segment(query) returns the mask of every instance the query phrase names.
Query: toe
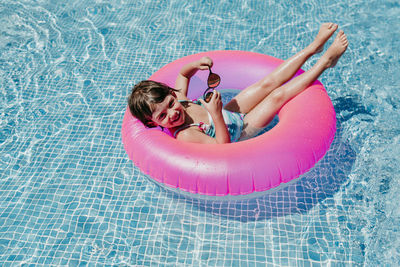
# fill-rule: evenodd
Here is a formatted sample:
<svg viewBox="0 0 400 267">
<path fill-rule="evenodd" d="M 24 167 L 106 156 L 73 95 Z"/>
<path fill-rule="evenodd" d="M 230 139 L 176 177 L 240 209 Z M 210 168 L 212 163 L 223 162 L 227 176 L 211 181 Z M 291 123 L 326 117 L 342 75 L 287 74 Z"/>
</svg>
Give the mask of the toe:
<svg viewBox="0 0 400 267">
<path fill-rule="evenodd" d="M 337 24 L 331 22 L 326 24 L 328 24 L 328 29 L 333 30 L 335 30 L 337 28 Z"/>
</svg>

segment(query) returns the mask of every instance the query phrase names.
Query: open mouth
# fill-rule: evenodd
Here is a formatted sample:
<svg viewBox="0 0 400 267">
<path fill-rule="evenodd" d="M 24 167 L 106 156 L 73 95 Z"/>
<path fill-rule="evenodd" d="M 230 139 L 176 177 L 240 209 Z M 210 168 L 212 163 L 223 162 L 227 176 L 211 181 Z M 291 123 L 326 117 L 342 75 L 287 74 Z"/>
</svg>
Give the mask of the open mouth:
<svg viewBox="0 0 400 267">
<path fill-rule="evenodd" d="M 179 111 L 178 114 L 176 117 L 172 122 L 173 123 L 177 122 L 180 118 L 181 117 L 181 113 Z"/>
</svg>

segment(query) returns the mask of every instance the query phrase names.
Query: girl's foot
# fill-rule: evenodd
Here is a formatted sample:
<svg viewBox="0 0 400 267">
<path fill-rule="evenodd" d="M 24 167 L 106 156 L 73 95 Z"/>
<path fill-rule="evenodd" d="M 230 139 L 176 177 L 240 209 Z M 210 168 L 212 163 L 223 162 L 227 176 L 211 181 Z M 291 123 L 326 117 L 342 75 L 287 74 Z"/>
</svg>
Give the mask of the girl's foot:
<svg viewBox="0 0 400 267">
<path fill-rule="evenodd" d="M 320 28 L 319 32 L 314 40 L 310 45 L 310 46 L 314 52 L 315 53 L 319 53 L 323 51 L 324 45 L 329 38 L 331 37 L 338 27 L 338 25 L 334 23 L 323 23 Z"/>
<path fill-rule="evenodd" d="M 321 58 L 322 62 L 324 62 L 326 68 L 334 67 L 343 53 L 346 51 L 348 45 L 348 41 L 346 36 L 342 30 L 340 30 L 332 44 Z"/>
</svg>

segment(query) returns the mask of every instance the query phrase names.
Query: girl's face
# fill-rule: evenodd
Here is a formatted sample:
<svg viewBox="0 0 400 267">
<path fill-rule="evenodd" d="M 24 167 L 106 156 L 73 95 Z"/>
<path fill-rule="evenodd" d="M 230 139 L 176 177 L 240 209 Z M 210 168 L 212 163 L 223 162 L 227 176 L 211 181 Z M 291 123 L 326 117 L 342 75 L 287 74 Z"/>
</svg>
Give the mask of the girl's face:
<svg viewBox="0 0 400 267">
<path fill-rule="evenodd" d="M 173 94 L 169 94 L 164 100 L 163 102 L 155 104 L 154 110 L 152 116 L 152 121 L 159 126 L 166 128 L 170 128 L 177 127 L 185 123 L 185 114 L 183 106 L 181 104 Z"/>
</svg>

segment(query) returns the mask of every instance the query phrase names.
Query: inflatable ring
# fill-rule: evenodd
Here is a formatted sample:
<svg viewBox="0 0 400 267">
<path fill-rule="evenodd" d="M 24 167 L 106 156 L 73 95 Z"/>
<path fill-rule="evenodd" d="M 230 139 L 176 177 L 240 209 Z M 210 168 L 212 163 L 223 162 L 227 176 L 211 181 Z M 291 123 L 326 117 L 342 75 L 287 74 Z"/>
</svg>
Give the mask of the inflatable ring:
<svg viewBox="0 0 400 267">
<path fill-rule="evenodd" d="M 244 141 L 226 144 L 202 144 L 181 142 L 160 130 L 146 128 L 141 122 L 132 116 L 128 107 L 125 113 L 122 126 L 122 139 L 126 151 L 133 163 L 158 183 L 174 189 L 199 195 L 214 196 L 230 196 L 247 195 L 267 191 L 294 180 L 314 166 L 325 154 L 334 138 L 336 127 L 336 116 L 332 103 L 323 86 L 319 81 L 315 81 L 307 89 L 285 104 L 278 112 L 279 122 L 269 131 L 257 137 Z M 207 55 L 214 60 L 213 71 L 221 76 L 221 83 L 218 89 L 243 89 L 259 80 L 277 67 L 283 61 L 267 55 L 242 51 L 211 51 L 187 56 L 168 64 L 152 75 L 149 79 L 165 83 L 173 87 L 181 66 Z M 191 79 L 188 98 L 199 98 L 206 88 L 208 71 L 199 71 Z M 302 74 L 302 69 L 296 75 Z"/>
</svg>

